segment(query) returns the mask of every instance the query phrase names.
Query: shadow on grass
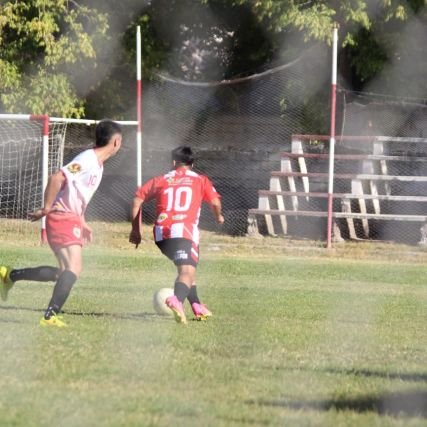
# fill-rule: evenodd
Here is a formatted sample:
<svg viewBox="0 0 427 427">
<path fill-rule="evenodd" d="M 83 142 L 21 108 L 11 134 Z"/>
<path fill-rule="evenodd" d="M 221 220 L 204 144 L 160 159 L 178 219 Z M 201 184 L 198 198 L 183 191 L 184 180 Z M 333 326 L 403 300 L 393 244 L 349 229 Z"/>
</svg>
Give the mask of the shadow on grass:
<svg viewBox="0 0 427 427">
<path fill-rule="evenodd" d="M 247 404 L 261 406 L 287 408 L 297 410 L 311 410 L 326 411 L 331 410 L 343 411 L 347 410 L 361 413 L 366 412 L 375 412 L 382 415 L 405 417 L 418 417 L 427 418 L 427 391 L 408 391 L 385 394 L 378 396 L 364 396 L 352 399 L 332 399 L 318 400 L 296 401 L 286 399 L 280 400 L 251 400 L 246 402 Z"/>
<path fill-rule="evenodd" d="M 322 370 L 327 373 L 351 375 L 365 377 L 375 377 L 387 379 L 397 379 L 405 381 L 422 382 L 427 382 L 427 373 L 406 373 L 386 372 L 374 370 L 362 369 L 341 369 L 327 368 Z"/>
<path fill-rule="evenodd" d="M 160 319 L 167 318 L 169 321 L 171 317 L 161 316 L 154 313 L 145 312 L 137 313 L 120 313 L 98 312 L 91 312 L 69 311 L 65 310 L 60 312 L 67 315 L 76 316 L 99 317 L 104 317 L 108 318 L 129 320 L 150 319 Z M 44 309 L 40 309 L 27 307 L 7 306 L 0 306 L 0 311 L 27 311 L 41 313 L 39 312 L 44 312 Z"/>
<path fill-rule="evenodd" d="M 20 324 L 24 324 L 25 322 L 17 320 L 13 320 L 9 319 L 0 318 L 0 323 L 7 323 Z"/>
<path fill-rule="evenodd" d="M 382 371 L 366 369 L 359 369 L 355 368 L 351 369 L 331 368 L 318 368 L 296 367 L 278 367 L 274 368 L 268 367 L 265 369 L 276 369 L 280 370 L 283 369 L 289 371 L 309 371 L 317 373 L 328 373 L 340 375 L 351 375 L 359 377 L 376 377 L 386 379 L 396 379 L 404 381 L 421 382 L 427 382 L 427 373 L 403 373 Z"/>
</svg>

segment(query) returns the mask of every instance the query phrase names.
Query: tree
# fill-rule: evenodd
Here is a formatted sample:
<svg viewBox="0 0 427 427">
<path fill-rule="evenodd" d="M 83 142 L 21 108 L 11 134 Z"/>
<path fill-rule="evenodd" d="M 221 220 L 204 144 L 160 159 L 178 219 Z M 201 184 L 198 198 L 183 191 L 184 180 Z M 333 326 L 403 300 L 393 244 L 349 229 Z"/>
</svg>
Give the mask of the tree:
<svg viewBox="0 0 427 427">
<path fill-rule="evenodd" d="M 5 1 L 0 9 L 0 109 L 9 112 L 26 112 L 73 117 L 80 117 L 84 112 L 82 95 L 94 82 L 94 75 L 97 70 L 98 49 L 108 29 L 107 16 L 71 0 L 29 0 L 24 2 Z M 80 78 L 84 75 L 85 79 Z"/>
<path fill-rule="evenodd" d="M 342 48 L 339 58 L 343 84 L 360 91 L 381 73 L 387 84 L 381 89 L 393 92 L 398 86 L 403 88 L 400 93 L 420 94 L 419 81 L 425 80 L 426 44 L 419 42 L 425 34 L 426 14 L 425 0 L 149 0 L 28 0 L 24 2 L 4 1 L 0 7 L 0 110 L 10 112 L 30 112 L 79 117 L 88 112 L 89 116 L 123 114 L 129 109 L 128 97 L 135 78 L 135 27 L 140 24 L 142 31 L 143 78 L 153 78 L 159 70 L 175 77 L 193 81 L 205 81 L 231 79 L 261 71 L 294 58 L 311 42 L 331 43 L 332 23 L 339 23 Z M 411 67 L 389 70 L 387 65 L 413 62 Z"/>
<path fill-rule="evenodd" d="M 232 6 L 229 1 L 206 2 L 199 0 L 192 1 L 176 0 L 157 0 L 150 3 L 137 19 L 136 24 L 141 26 L 143 38 L 143 54 L 144 64 L 150 66 L 145 71 L 150 75 L 157 69 L 161 68 L 163 72 L 179 78 L 197 81 L 222 80 L 243 73 L 248 74 L 269 60 L 272 52 L 270 42 L 264 35 L 262 29 L 247 6 Z"/>
<path fill-rule="evenodd" d="M 390 84 L 384 84 L 381 89 L 394 93 L 400 86 L 399 94 L 415 95 L 420 92 L 419 82 L 425 81 L 425 68 L 427 64 L 427 50 L 424 43 L 418 43 L 426 37 L 427 6 L 425 0 L 379 0 L 375 1 L 361 0 L 231 0 L 232 5 L 249 5 L 254 15 L 265 28 L 277 35 L 282 34 L 284 39 L 299 32 L 304 41 L 316 40 L 330 44 L 332 33 L 331 29 L 334 22 L 338 24 L 342 49 L 340 67 L 347 84 L 361 91 L 365 84 L 383 72 L 383 79 L 388 80 Z M 417 62 L 417 73 L 408 73 L 403 66 L 396 77 L 396 67 L 391 78 L 389 65 L 404 58 L 410 63 Z M 402 31 L 406 39 L 406 44 L 402 40 Z M 207 4 L 216 0 L 203 0 Z"/>
</svg>

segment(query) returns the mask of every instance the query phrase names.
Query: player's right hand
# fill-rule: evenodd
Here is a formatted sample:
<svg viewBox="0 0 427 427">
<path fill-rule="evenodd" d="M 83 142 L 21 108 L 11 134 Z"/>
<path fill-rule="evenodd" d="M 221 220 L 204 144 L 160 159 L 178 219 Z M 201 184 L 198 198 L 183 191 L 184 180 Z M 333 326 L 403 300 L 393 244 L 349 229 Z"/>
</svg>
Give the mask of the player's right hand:
<svg viewBox="0 0 427 427">
<path fill-rule="evenodd" d="M 138 247 L 141 242 L 142 238 L 141 237 L 141 232 L 140 234 L 139 230 L 133 230 L 133 228 L 129 236 L 129 242 L 133 244 L 135 244 L 135 248 L 139 248 Z"/>
</svg>

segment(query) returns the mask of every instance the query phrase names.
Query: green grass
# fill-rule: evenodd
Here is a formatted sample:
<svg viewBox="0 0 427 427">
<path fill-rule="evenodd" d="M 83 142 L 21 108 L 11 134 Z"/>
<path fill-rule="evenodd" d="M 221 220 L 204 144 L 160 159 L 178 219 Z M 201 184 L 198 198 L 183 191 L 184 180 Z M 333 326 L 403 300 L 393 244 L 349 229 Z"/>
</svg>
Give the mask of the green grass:
<svg viewBox="0 0 427 427">
<path fill-rule="evenodd" d="M 20 282 L 14 287 L 7 302 L 0 302 L 0 426 L 223 426 L 427 426 L 427 252 L 421 248 L 381 244 L 346 244 L 328 252 L 315 243 L 282 239 L 251 240 L 205 233 L 198 272 L 200 295 L 215 315 L 206 322 L 190 322 L 187 326 L 175 324 L 172 318 L 155 315 L 151 303 L 153 292 L 161 287 L 172 286 L 176 270 L 158 251 L 149 238 L 137 251 L 126 243 L 127 226 L 99 224 L 96 231 L 97 242 L 85 249 L 83 273 L 64 308 L 69 329 L 43 329 L 37 324 L 51 295 L 52 284 Z M 37 246 L 25 236 L 7 244 L 2 234 L 0 260 L 18 267 L 54 263 L 49 248 Z"/>
</svg>

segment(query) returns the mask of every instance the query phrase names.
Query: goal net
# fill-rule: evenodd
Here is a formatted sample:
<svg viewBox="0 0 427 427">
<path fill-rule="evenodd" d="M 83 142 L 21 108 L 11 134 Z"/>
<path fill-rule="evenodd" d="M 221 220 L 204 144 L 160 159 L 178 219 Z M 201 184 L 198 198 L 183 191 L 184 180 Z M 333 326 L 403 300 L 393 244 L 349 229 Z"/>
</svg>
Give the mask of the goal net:
<svg viewBox="0 0 427 427">
<path fill-rule="evenodd" d="M 18 115 L 0 115 L 0 218 L 3 232 L 30 230 L 38 231 L 40 227 L 38 224 L 32 224 L 28 220 L 28 214 L 39 208 L 42 204 L 43 194 L 43 137 L 46 132 L 43 121 L 32 116 Z M 63 158 L 66 123 L 49 123 L 48 138 L 47 163 L 46 177 L 62 165 Z"/>
</svg>

